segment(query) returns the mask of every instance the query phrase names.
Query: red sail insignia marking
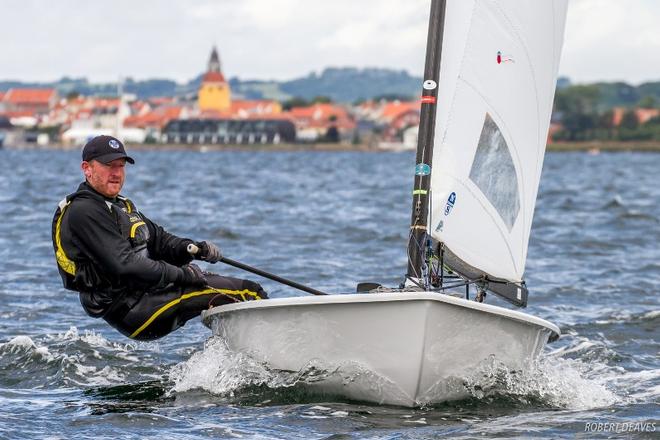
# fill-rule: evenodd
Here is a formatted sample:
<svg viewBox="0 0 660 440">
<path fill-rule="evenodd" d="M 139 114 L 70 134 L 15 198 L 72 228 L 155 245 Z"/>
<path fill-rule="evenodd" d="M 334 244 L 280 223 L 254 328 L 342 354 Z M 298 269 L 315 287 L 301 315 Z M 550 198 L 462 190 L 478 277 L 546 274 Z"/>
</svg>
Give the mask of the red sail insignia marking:
<svg viewBox="0 0 660 440">
<path fill-rule="evenodd" d="M 508 55 L 502 55 L 501 51 L 499 51 L 498 50 L 496 59 L 498 64 L 507 63 L 507 62 L 511 62 L 515 63 L 515 62 L 512 56 Z"/>
<path fill-rule="evenodd" d="M 426 96 L 421 96 L 421 103 L 426 104 L 432 104 L 436 103 L 436 97 L 428 95 Z"/>
</svg>

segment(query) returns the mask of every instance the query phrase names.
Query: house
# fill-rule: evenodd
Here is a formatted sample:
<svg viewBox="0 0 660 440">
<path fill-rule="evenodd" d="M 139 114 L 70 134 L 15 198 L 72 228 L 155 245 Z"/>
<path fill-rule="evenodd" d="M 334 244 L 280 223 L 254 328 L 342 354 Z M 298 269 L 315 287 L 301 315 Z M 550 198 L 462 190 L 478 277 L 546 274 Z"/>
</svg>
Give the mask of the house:
<svg viewBox="0 0 660 440">
<path fill-rule="evenodd" d="M 282 112 L 282 107 L 279 102 L 271 100 L 235 100 L 231 102 L 230 113 L 233 117 L 244 119 L 246 118 L 275 115 L 280 115 Z"/>
<path fill-rule="evenodd" d="M 351 140 L 355 132 L 357 124 L 346 108 L 332 103 L 317 103 L 304 107 L 294 107 L 284 114 L 292 120 L 296 128 L 296 136 L 298 141 L 337 140 Z M 335 136 L 330 133 L 336 133 L 337 139 L 327 139 Z"/>
<path fill-rule="evenodd" d="M 146 137 L 145 130 L 135 127 L 124 127 L 124 120 L 130 116 L 131 112 L 130 104 L 122 98 L 116 97 L 84 97 L 81 102 L 74 106 L 75 111 L 70 114 L 68 127 L 61 134 L 61 139 L 64 144 L 73 145 L 82 145 L 90 138 L 102 134 L 114 135 L 126 142 L 143 143 Z"/>
<path fill-rule="evenodd" d="M 355 107 L 354 111 L 357 116 L 360 128 L 360 137 L 363 138 L 367 134 L 375 132 L 379 133 L 378 137 L 380 146 L 386 148 L 415 148 L 417 143 L 417 134 L 420 121 L 421 109 L 420 101 L 396 101 L 366 101 Z"/>
<path fill-rule="evenodd" d="M 403 133 L 408 129 L 414 127 L 418 127 L 420 122 L 421 106 L 419 101 L 395 101 L 385 103 L 382 107 L 377 120 L 383 124 L 383 140 L 387 142 L 399 141 L 403 141 Z"/>
<path fill-rule="evenodd" d="M 2 97 L 2 106 L 3 112 L 11 113 L 14 112 L 29 112 L 34 115 L 46 114 L 57 102 L 58 98 L 56 90 L 51 88 L 47 89 L 17 88 L 11 88 Z"/>
<path fill-rule="evenodd" d="M 633 109 L 638 120 L 639 124 L 643 124 L 653 118 L 660 116 L 660 109 L 656 108 L 635 108 Z M 613 109 L 613 117 L 612 121 L 614 126 L 617 127 L 622 123 L 623 117 L 626 112 L 630 111 L 631 109 L 621 107 L 617 107 Z"/>
<path fill-rule="evenodd" d="M 154 141 L 161 139 L 163 130 L 170 121 L 181 119 L 188 119 L 190 116 L 190 109 L 182 105 L 177 104 L 172 101 L 155 108 L 140 112 L 124 119 L 123 124 L 124 128 L 136 128 L 145 131 L 145 138 Z M 143 111 L 147 107 L 140 106 Z"/>
</svg>

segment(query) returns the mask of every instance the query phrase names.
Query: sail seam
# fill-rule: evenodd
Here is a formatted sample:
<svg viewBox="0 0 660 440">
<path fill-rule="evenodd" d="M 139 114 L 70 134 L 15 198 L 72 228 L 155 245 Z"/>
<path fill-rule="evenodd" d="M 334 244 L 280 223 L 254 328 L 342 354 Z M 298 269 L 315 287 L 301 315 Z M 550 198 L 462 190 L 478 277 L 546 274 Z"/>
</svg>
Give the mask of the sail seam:
<svg viewBox="0 0 660 440">
<path fill-rule="evenodd" d="M 461 59 L 460 64 L 456 78 L 456 82 L 463 81 L 464 83 L 461 73 L 465 64 L 465 60 L 467 56 L 467 52 L 465 48 L 468 44 L 470 35 L 473 25 L 475 11 L 476 9 L 477 2 L 476 0 L 472 7 L 472 11 L 469 18 L 469 25 L 468 30 L 466 35 L 465 44 L 463 48 L 463 55 Z M 447 132 L 447 127 L 449 127 L 451 122 L 453 118 L 453 112 L 457 95 L 457 87 L 455 87 L 451 102 L 447 112 L 447 117 L 445 126 L 443 128 L 442 138 L 441 141 L 441 145 L 444 146 Z"/>
</svg>

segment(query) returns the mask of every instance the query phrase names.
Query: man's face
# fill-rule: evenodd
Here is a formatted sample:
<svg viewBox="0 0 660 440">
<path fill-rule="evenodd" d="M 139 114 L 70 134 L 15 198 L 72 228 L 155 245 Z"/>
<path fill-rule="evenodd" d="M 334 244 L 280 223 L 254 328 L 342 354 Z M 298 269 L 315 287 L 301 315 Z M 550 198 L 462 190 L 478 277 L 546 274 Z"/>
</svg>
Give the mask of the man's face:
<svg viewBox="0 0 660 440">
<path fill-rule="evenodd" d="M 88 161 L 83 161 L 81 167 L 88 182 L 94 189 L 106 197 L 113 198 L 119 194 L 123 186 L 125 178 L 125 169 L 126 159 L 122 158 L 109 162 L 108 164 L 104 164 L 95 160 Z"/>
</svg>

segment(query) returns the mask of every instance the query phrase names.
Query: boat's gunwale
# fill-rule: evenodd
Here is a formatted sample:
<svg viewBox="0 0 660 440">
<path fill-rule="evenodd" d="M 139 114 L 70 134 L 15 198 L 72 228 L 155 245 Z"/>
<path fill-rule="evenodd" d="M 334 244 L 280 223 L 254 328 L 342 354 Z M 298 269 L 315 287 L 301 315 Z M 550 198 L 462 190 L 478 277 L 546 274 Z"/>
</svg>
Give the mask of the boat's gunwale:
<svg viewBox="0 0 660 440">
<path fill-rule="evenodd" d="M 554 324 L 544 319 L 525 313 L 489 304 L 482 303 L 435 292 L 388 292 L 384 293 L 344 294 L 336 294 L 321 296 L 304 296 L 253 301 L 234 303 L 213 307 L 202 312 L 201 317 L 204 324 L 210 328 L 210 319 L 213 315 L 240 310 L 263 308 L 333 304 L 367 303 L 372 302 L 409 301 L 427 301 L 440 302 L 501 316 L 519 321 L 544 327 L 554 333 L 549 340 L 554 340 L 561 335 L 560 329 Z"/>
</svg>

